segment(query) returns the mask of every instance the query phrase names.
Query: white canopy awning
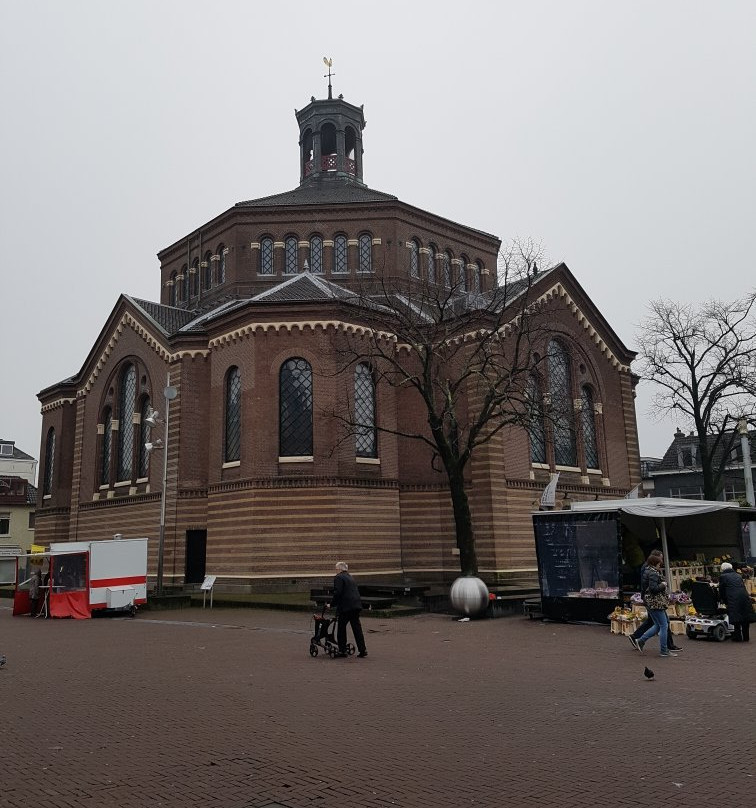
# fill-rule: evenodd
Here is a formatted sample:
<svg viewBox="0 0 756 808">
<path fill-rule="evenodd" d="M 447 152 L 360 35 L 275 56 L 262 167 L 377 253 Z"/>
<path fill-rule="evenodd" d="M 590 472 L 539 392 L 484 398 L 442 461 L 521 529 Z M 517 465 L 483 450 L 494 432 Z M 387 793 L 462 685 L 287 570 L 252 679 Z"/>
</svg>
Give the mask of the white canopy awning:
<svg viewBox="0 0 756 808">
<path fill-rule="evenodd" d="M 603 511 L 616 510 L 640 516 L 656 518 L 668 518 L 709 513 L 726 509 L 739 509 L 739 502 L 721 502 L 701 500 L 692 500 L 664 497 L 652 497 L 640 499 L 621 499 L 600 501 L 576 502 L 572 504 L 572 511 Z"/>
</svg>

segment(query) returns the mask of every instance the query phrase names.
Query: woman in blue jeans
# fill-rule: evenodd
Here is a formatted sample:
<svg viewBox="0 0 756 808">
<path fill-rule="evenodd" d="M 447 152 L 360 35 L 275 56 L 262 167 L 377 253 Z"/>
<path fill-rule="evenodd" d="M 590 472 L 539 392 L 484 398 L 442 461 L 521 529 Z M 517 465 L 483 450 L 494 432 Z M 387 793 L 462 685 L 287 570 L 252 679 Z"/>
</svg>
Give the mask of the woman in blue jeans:
<svg viewBox="0 0 756 808">
<path fill-rule="evenodd" d="M 660 655 L 664 657 L 677 656 L 674 652 L 669 651 L 667 643 L 669 624 L 666 610 L 669 604 L 668 596 L 666 591 L 667 585 L 661 573 L 663 556 L 652 554 L 647 560 L 643 573 L 641 584 L 641 594 L 653 624 L 637 641 L 636 646 L 638 650 L 642 652 L 646 641 L 658 633 L 660 640 Z"/>
</svg>

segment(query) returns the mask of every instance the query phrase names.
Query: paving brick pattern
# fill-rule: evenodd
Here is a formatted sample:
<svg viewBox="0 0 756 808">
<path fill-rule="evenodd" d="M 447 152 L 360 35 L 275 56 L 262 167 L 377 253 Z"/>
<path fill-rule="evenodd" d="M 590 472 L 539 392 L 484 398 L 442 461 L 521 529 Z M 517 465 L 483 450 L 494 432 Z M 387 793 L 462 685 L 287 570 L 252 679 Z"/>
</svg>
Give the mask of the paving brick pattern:
<svg viewBox="0 0 756 808">
<path fill-rule="evenodd" d="M 40 620 L 12 616 L 5 604 L 0 606 L 0 649 L 9 659 L 0 676 L 0 805 L 4 808 L 162 808 L 191 805 L 212 808 L 386 808 L 456 808 L 460 806 L 547 808 L 752 804 L 756 795 L 756 718 L 753 707 L 756 678 L 756 645 L 686 641 L 681 657 L 660 660 L 654 640 L 642 656 L 605 627 L 540 623 L 517 617 L 463 623 L 438 614 L 388 620 L 365 618 L 369 658 L 340 660 L 308 656 L 310 619 L 300 613 L 223 609 L 141 613 L 136 619 Z M 641 674 L 646 663 L 656 672 L 652 682 Z"/>
</svg>

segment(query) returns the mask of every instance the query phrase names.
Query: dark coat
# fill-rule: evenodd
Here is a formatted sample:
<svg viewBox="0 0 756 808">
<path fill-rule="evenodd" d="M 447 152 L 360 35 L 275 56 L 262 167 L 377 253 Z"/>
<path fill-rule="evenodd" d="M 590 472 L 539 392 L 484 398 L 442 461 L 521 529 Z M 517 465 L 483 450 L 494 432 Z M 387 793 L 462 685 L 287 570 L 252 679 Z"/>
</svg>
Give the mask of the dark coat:
<svg viewBox="0 0 756 808">
<path fill-rule="evenodd" d="M 345 571 L 341 571 L 334 577 L 332 605 L 339 612 L 345 612 L 362 609 L 362 605 L 358 588 L 356 583 L 352 577 Z"/>
<path fill-rule="evenodd" d="M 720 574 L 719 583 L 719 592 L 720 600 L 726 604 L 728 616 L 731 622 L 748 622 L 753 611 L 750 598 L 741 575 L 733 570 L 729 570 Z"/>
</svg>

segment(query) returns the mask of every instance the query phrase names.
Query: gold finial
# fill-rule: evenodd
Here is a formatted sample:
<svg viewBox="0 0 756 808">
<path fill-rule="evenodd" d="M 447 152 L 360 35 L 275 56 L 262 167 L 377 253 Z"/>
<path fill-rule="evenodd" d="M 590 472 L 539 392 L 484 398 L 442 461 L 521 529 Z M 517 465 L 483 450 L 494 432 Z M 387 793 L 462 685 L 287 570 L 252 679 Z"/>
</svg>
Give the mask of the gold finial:
<svg viewBox="0 0 756 808">
<path fill-rule="evenodd" d="M 331 100 L 332 98 L 332 90 L 331 77 L 336 74 L 331 73 L 331 68 L 333 63 L 332 59 L 325 56 L 324 55 L 323 60 L 324 64 L 328 67 L 328 74 L 324 75 L 324 77 L 328 78 L 328 99 Z"/>
</svg>

